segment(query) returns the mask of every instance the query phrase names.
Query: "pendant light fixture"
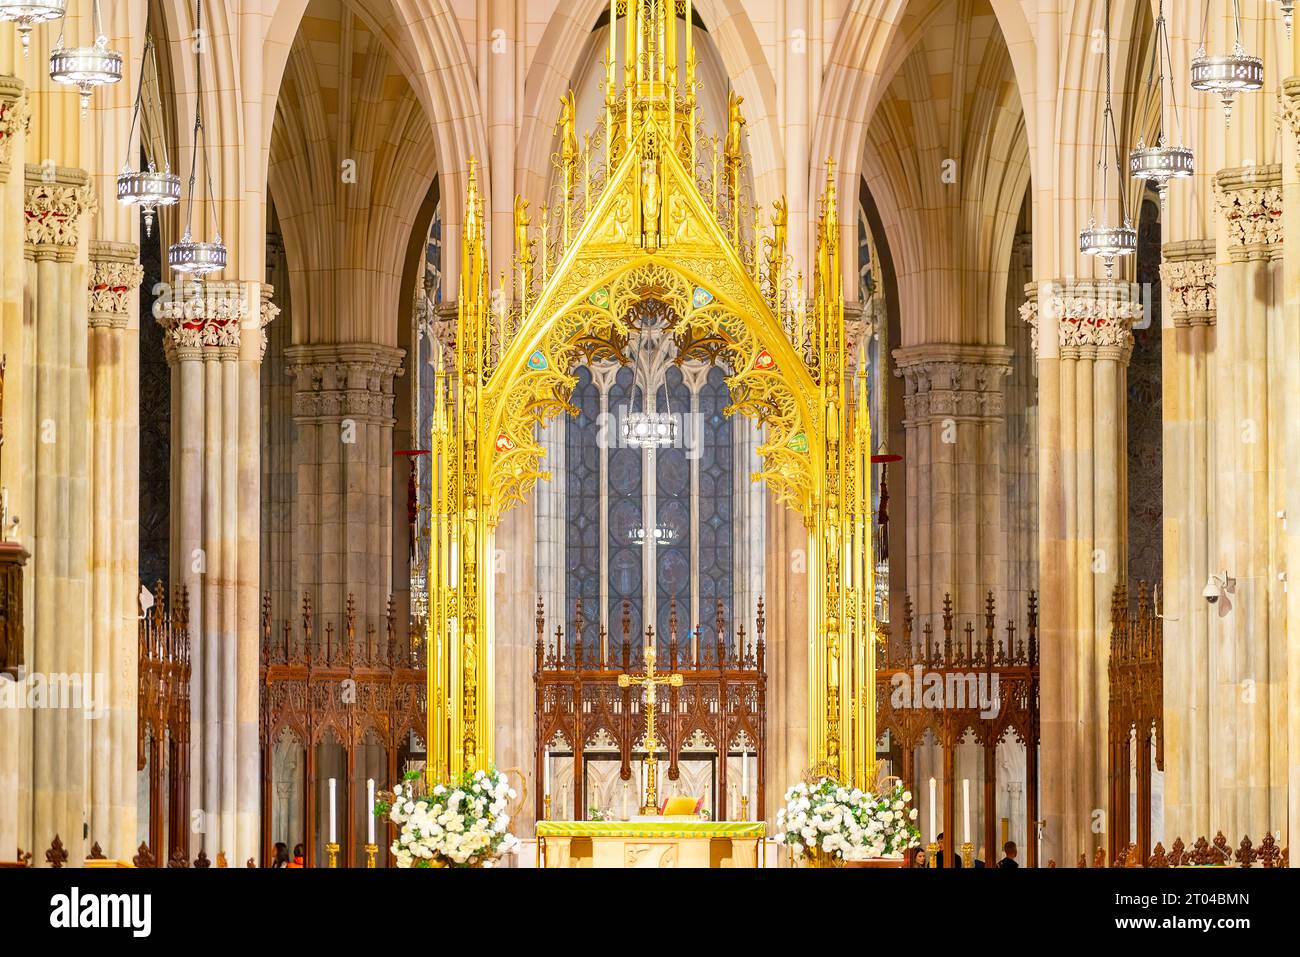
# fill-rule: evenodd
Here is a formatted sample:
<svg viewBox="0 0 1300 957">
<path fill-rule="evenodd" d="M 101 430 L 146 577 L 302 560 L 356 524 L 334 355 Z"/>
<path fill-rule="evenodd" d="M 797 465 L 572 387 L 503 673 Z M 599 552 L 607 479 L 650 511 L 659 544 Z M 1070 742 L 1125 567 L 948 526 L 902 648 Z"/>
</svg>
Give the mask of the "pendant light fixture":
<svg viewBox="0 0 1300 957">
<path fill-rule="evenodd" d="M 206 143 L 202 115 L 202 50 L 204 43 L 195 43 L 196 70 L 195 120 L 193 130 L 193 142 L 192 163 L 188 181 L 188 190 L 186 224 L 181 241 L 168 249 L 168 264 L 174 272 L 199 278 L 226 268 L 227 252 L 218 229 L 212 242 L 195 241 L 192 237 L 192 224 L 197 165 L 202 152 L 207 186 L 207 199 L 211 202 L 213 193 L 210 167 L 206 155 Z M 196 0 L 196 35 L 202 36 L 202 0 Z"/>
<path fill-rule="evenodd" d="M 623 421 L 621 429 L 622 437 L 627 446 L 637 448 L 650 449 L 671 447 L 675 443 L 677 434 L 676 421 L 672 415 L 668 398 L 668 391 L 665 386 L 665 412 L 650 411 L 647 392 L 643 389 L 646 407 L 640 412 L 628 412 Z M 634 396 L 636 386 L 634 382 L 630 399 Z"/>
<path fill-rule="evenodd" d="M 1264 70 L 1261 58 L 1246 54 L 1241 41 L 1241 21 L 1239 0 L 1233 0 L 1234 42 L 1232 53 L 1220 56 L 1206 56 L 1204 36 L 1191 65 L 1191 85 L 1196 91 L 1218 93 L 1223 104 L 1226 123 L 1230 121 L 1235 94 L 1260 91 L 1264 81 Z M 1208 31 L 1209 5 L 1207 0 L 1205 30 Z"/>
<path fill-rule="evenodd" d="M 665 546 L 671 544 L 676 538 L 675 530 L 670 526 L 662 523 L 648 531 L 644 524 L 637 525 L 630 529 L 628 534 L 630 542 L 635 545 L 643 545 L 651 537 L 657 546 Z"/>
<path fill-rule="evenodd" d="M 1154 34 L 1152 58 L 1147 84 L 1147 97 L 1148 109 L 1153 105 L 1157 111 L 1158 129 L 1156 145 L 1148 148 L 1140 137 L 1137 146 L 1129 155 L 1130 174 L 1135 178 L 1152 182 L 1158 191 L 1162 209 L 1166 204 L 1169 179 L 1191 177 L 1194 171 L 1194 159 L 1191 149 L 1182 145 L 1182 133 L 1171 70 L 1167 26 L 1163 13 L 1163 0 L 1159 1 Z M 1170 145 L 1170 127 L 1166 124 L 1165 107 L 1165 91 L 1167 80 L 1173 139 L 1179 145 Z"/>
<path fill-rule="evenodd" d="M 0 0 L 0 21 L 14 22 L 20 37 L 24 58 L 29 57 L 31 29 L 35 23 L 46 22 L 62 18 L 65 14 L 67 0 L 15 0 L 11 2 Z"/>
<path fill-rule="evenodd" d="M 164 169 L 160 173 L 152 160 L 147 157 L 147 147 L 145 147 L 146 165 L 138 171 L 133 168 L 130 153 L 136 127 L 141 113 L 144 78 L 146 65 L 152 62 L 156 78 L 157 68 L 152 38 L 146 34 L 145 48 L 141 63 L 141 70 L 128 140 L 128 157 L 117 179 L 117 198 L 120 203 L 127 206 L 138 206 L 143 213 L 146 236 L 150 236 L 157 207 L 177 205 L 181 196 L 180 176 L 172 172 L 165 153 L 166 147 L 164 139 Z"/>
<path fill-rule="evenodd" d="M 92 26 L 95 38 L 92 47 L 65 48 L 62 28 L 50 54 L 49 71 L 52 80 L 62 84 L 76 86 L 80 93 L 81 116 L 86 115 L 94 87 L 114 84 L 121 80 L 123 75 L 123 59 L 120 52 L 107 48 L 108 41 L 101 24 L 98 0 L 92 0 Z"/>
<path fill-rule="evenodd" d="M 1127 216 L 1125 182 L 1122 172 L 1119 141 L 1112 107 L 1110 45 L 1110 0 L 1105 1 L 1104 107 L 1102 118 L 1103 133 L 1098 163 L 1102 185 L 1101 194 L 1101 223 L 1090 217 L 1087 227 L 1080 232 L 1080 250 L 1083 254 L 1099 257 L 1104 265 L 1107 279 L 1112 278 L 1115 259 L 1134 254 L 1137 246 L 1137 235 Z M 1109 200 L 1109 174 L 1112 157 L 1114 161 L 1117 184 L 1118 221 L 1123 225 L 1106 225 L 1107 208 Z"/>
</svg>

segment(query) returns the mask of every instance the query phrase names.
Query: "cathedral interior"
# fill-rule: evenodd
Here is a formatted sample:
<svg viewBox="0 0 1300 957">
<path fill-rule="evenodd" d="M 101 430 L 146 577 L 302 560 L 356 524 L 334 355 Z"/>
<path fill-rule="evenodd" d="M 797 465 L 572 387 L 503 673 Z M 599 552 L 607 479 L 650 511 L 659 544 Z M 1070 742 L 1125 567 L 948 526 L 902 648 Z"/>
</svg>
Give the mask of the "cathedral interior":
<svg viewBox="0 0 1300 957">
<path fill-rule="evenodd" d="M 923 846 L 990 862 L 1013 843 L 1022 866 L 1168 866 L 1196 854 L 1271 866 L 1284 859 L 1300 785 L 1300 595 L 1289 597 L 1289 559 L 1300 561 L 1300 258 L 1283 237 L 1300 213 L 1300 78 L 1289 3 L 1270 0 L 289 0 L 0 1 L 0 863 L 271 866 L 279 845 L 301 846 L 305 866 L 394 866 L 401 858 L 374 829 L 376 798 L 415 768 L 430 779 L 495 767 L 513 782 L 514 867 L 541 861 L 542 826 L 622 820 L 688 795 L 711 822 L 776 826 L 787 788 L 819 770 L 864 788 L 888 774 L 908 788 Z"/>
</svg>

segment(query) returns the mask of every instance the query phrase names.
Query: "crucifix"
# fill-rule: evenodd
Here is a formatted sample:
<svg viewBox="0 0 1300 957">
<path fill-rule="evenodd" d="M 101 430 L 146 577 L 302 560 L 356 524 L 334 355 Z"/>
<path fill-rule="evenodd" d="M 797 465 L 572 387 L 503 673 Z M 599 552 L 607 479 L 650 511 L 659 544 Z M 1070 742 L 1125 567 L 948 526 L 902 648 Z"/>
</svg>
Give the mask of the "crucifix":
<svg viewBox="0 0 1300 957">
<path fill-rule="evenodd" d="M 655 673 L 656 654 L 652 627 L 647 629 L 647 645 L 645 649 L 645 673 L 640 675 L 619 674 L 618 679 L 619 688 L 627 688 L 635 684 L 644 688 L 644 695 L 646 764 L 645 787 L 641 813 L 647 815 L 657 813 L 657 759 L 656 755 L 657 741 L 655 730 L 656 694 L 658 684 L 681 688 L 684 678 L 678 673 L 664 675 Z"/>
</svg>

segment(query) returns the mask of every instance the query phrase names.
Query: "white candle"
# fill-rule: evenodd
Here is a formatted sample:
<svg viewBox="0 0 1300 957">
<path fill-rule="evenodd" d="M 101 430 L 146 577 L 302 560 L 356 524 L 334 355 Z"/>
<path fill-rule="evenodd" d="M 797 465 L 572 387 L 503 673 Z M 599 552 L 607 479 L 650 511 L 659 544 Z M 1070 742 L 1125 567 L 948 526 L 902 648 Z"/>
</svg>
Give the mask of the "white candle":
<svg viewBox="0 0 1300 957">
<path fill-rule="evenodd" d="M 329 843 L 333 844 L 337 843 L 336 836 L 336 778 L 329 778 L 329 809 L 330 813 L 329 818 Z"/>
<path fill-rule="evenodd" d="M 970 826 L 970 791 L 969 787 L 970 783 L 970 779 L 963 779 L 963 812 L 964 834 L 964 843 L 971 843 Z"/>
<path fill-rule="evenodd" d="M 931 842 L 935 841 L 937 833 L 936 822 L 936 779 L 930 776 L 929 783 L 929 829 Z"/>
<path fill-rule="evenodd" d="M 367 782 L 368 824 L 368 844 L 374 845 L 376 843 L 375 830 L 376 823 L 375 810 L 375 782 L 373 778 L 369 778 Z"/>
<path fill-rule="evenodd" d="M 544 753 L 543 790 L 543 795 L 548 797 L 551 793 L 551 757 L 549 747 Z"/>
<path fill-rule="evenodd" d="M 623 788 L 623 807 L 622 816 L 624 820 L 629 819 L 628 804 L 628 798 L 630 787 L 629 783 L 625 782 Z"/>
<path fill-rule="evenodd" d="M 742 790 L 741 788 L 742 797 L 747 798 L 749 793 L 748 762 L 748 757 L 747 752 L 742 751 L 741 759 L 742 765 Z"/>
</svg>

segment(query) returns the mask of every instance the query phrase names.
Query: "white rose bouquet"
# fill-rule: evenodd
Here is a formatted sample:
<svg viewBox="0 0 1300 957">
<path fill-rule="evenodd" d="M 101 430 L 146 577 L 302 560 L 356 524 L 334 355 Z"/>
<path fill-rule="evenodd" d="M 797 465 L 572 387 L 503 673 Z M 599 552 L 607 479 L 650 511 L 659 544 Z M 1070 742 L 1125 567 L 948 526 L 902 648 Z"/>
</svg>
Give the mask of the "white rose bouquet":
<svg viewBox="0 0 1300 957">
<path fill-rule="evenodd" d="M 409 772 L 403 782 L 394 788 L 391 801 L 376 803 L 376 816 L 386 815 L 401 828 L 391 847 L 398 867 L 491 867 L 496 860 L 517 846 L 519 842 L 509 831 L 509 802 L 517 796 L 504 775 L 497 770 L 466 772 L 450 783 L 436 785 L 427 793 L 416 793 L 420 772 Z"/>
<path fill-rule="evenodd" d="M 874 858 L 901 858 L 906 849 L 919 844 L 919 830 L 914 823 L 918 811 L 908 806 L 912 796 L 900 783 L 878 793 L 847 787 L 828 777 L 821 777 L 815 785 L 799 783 L 785 793 L 786 806 L 777 812 L 775 841 L 789 847 L 797 859 L 807 854 L 815 860 L 828 861 L 842 860 L 859 861 Z"/>
</svg>

